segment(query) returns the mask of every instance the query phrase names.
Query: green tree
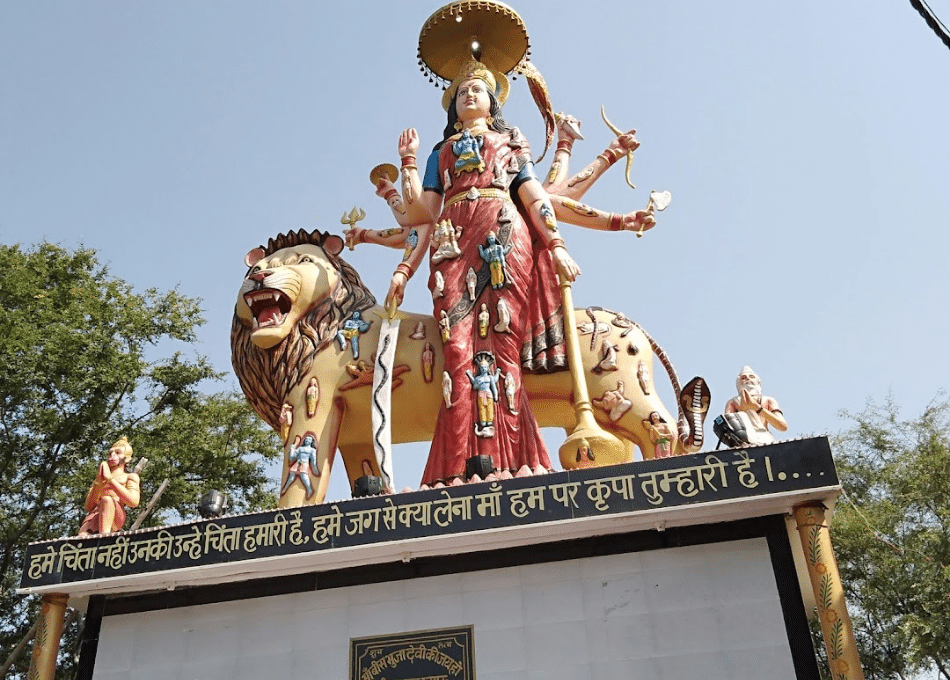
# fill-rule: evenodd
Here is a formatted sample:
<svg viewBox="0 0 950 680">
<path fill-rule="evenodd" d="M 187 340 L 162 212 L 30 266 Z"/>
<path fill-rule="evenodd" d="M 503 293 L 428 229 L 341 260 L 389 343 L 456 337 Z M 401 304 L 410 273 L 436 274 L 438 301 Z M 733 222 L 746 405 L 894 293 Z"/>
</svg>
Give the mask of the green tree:
<svg viewBox="0 0 950 680">
<path fill-rule="evenodd" d="M 264 473 L 264 463 L 280 454 L 279 440 L 256 417 L 239 394 L 228 392 L 206 395 L 199 388 L 221 378 L 202 355 L 184 353 L 196 339 L 195 329 L 203 322 L 198 302 L 175 291 L 137 293 L 126 283 L 111 276 L 92 250 L 82 248 L 72 251 L 45 242 L 31 249 L 0 245 L 0 419 L 0 649 L 10 650 L 34 622 L 37 602 L 14 595 L 22 568 L 23 551 L 28 542 L 75 534 L 84 516 L 83 500 L 110 443 L 125 434 L 139 457 L 150 459 L 142 477 L 141 510 L 166 476 L 170 485 L 144 526 L 196 517 L 197 498 L 207 489 L 217 488 L 232 497 L 232 509 L 238 512 L 275 505 L 275 489 Z M 71 659 L 66 649 L 59 673 L 68 678 Z M 29 662 L 26 654 L 16 669 L 21 673 Z"/>
<path fill-rule="evenodd" d="M 846 494 L 838 503 L 831 531 L 853 619 L 867 680 L 913 677 L 922 670 L 937 671 L 938 676 L 950 680 L 950 466 L 950 402 L 944 399 L 933 402 L 918 419 L 902 420 L 895 404 L 889 400 L 882 406 L 872 404 L 859 415 L 848 414 L 855 426 L 836 439 L 836 456 L 838 468 Z"/>
</svg>

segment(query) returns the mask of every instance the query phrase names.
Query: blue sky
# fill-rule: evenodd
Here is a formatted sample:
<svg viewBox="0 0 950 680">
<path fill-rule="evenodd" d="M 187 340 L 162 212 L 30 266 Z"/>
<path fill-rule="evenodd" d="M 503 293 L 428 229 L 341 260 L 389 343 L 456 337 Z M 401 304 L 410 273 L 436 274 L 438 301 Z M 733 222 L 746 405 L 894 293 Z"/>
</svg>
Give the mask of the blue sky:
<svg viewBox="0 0 950 680">
<path fill-rule="evenodd" d="M 856 410 L 891 393 L 911 417 L 950 384 L 946 358 L 950 197 L 947 187 L 950 54 L 905 0 L 773 2 L 560 2 L 516 2 L 531 34 L 532 59 L 548 81 L 555 107 L 580 117 L 587 140 L 574 146 L 575 171 L 602 150 L 611 137 L 598 115 L 602 104 L 617 125 L 639 129 L 632 191 L 617 166 L 585 198 L 596 207 L 618 212 L 645 207 L 650 189 L 671 190 L 674 201 L 645 238 L 564 227 L 566 243 L 585 272 L 573 291 L 576 303 L 617 309 L 642 324 L 665 348 L 684 381 L 699 373 L 709 380 L 716 414 L 734 391 L 734 378 L 745 363 L 760 372 L 765 392 L 780 400 L 793 437 L 842 429 L 839 409 Z M 106 2 L 7 2 L 0 7 L 0 242 L 29 244 L 44 240 L 96 248 L 113 273 L 140 288 L 174 288 L 203 299 L 207 320 L 198 350 L 230 372 L 228 329 L 247 251 L 278 232 L 305 227 L 340 231 L 340 216 L 357 204 L 367 211 L 366 227 L 389 227 L 388 210 L 366 178 L 374 164 L 397 161 L 396 142 L 402 128 L 416 126 L 426 147 L 435 143 L 444 124 L 439 92 L 421 77 L 415 59 L 417 32 L 438 3 L 407 0 L 396 3 Z M 381 299 L 398 256 L 395 252 L 364 246 L 346 255 Z M 520 78 L 504 112 L 541 151 L 543 125 Z M 427 447 L 403 451 L 395 473 L 400 486 L 418 483 Z M 411 283 L 405 309 L 431 310 L 423 275 Z M 345 475 L 338 471 L 329 498 L 345 497 Z M 950 19 L 950 8 L 934 2 L 936 13 Z"/>
</svg>

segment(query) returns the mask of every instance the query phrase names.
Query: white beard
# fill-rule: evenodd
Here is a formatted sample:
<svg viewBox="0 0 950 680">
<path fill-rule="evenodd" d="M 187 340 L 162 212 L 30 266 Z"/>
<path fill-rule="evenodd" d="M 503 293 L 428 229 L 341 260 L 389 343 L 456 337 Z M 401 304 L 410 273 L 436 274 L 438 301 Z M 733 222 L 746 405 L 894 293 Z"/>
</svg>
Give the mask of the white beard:
<svg viewBox="0 0 950 680">
<path fill-rule="evenodd" d="M 751 397 L 761 402 L 762 393 L 761 390 L 761 386 L 759 382 L 755 380 L 747 380 L 740 383 L 740 388 L 748 392 Z"/>
</svg>

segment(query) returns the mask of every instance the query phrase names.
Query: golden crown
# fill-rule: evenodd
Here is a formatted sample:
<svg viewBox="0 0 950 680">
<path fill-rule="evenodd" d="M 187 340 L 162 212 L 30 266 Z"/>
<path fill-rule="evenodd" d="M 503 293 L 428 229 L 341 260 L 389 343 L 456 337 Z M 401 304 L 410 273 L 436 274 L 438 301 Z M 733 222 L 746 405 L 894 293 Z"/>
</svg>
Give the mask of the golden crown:
<svg viewBox="0 0 950 680">
<path fill-rule="evenodd" d="M 503 105 L 507 98 L 509 90 L 508 79 L 501 73 L 492 71 L 487 65 L 473 58 L 463 65 L 458 74 L 445 90 L 442 97 L 443 108 L 447 110 L 457 91 L 459 85 L 466 80 L 479 79 L 485 82 L 498 101 L 499 105 Z"/>
</svg>

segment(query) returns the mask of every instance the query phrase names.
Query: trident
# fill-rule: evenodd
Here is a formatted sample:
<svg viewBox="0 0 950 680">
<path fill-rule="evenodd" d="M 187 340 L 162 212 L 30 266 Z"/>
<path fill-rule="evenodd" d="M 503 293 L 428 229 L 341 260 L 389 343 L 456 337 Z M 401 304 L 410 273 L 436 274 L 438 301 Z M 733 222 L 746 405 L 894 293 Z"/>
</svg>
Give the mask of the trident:
<svg viewBox="0 0 950 680">
<path fill-rule="evenodd" d="M 344 212 L 341 218 L 341 223 L 347 225 L 351 228 L 355 227 L 356 223 L 362 220 L 366 217 L 365 210 L 355 207 L 348 213 Z M 355 249 L 355 244 L 352 239 L 350 241 L 349 250 L 352 251 Z"/>
</svg>

